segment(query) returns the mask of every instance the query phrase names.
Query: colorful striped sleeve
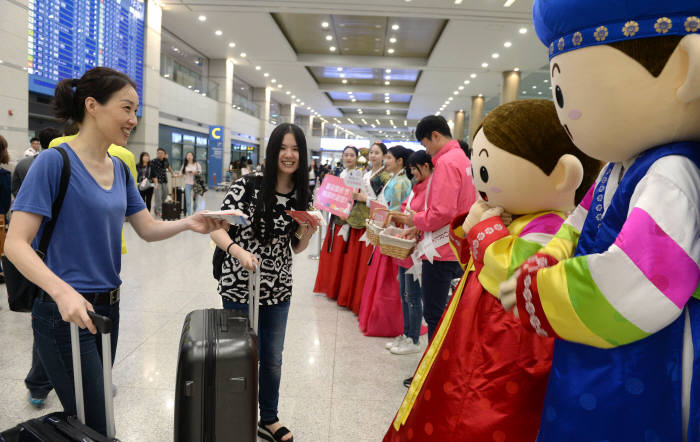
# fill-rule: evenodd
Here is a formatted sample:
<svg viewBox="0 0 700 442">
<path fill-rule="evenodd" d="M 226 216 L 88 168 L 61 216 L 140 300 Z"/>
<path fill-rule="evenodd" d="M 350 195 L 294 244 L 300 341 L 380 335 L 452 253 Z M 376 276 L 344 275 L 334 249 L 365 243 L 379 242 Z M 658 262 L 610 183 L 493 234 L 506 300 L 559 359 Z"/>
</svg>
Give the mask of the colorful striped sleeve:
<svg viewBox="0 0 700 442">
<path fill-rule="evenodd" d="M 631 200 L 627 219 L 613 244 L 604 252 L 564 260 L 551 267 L 541 269 L 531 276 L 536 276 L 536 283 L 530 289 L 533 307 L 520 312 L 525 324 L 541 323 L 543 329 L 550 327 L 559 338 L 603 348 L 619 346 L 642 339 L 666 327 L 681 314 L 686 303 L 697 291 L 700 279 L 700 174 L 694 165 L 683 157 L 667 157 L 655 163 L 636 188 Z M 524 290 L 518 290 L 518 297 L 525 297 Z"/>
<path fill-rule="evenodd" d="M 569 216 L 564 222 L 559 230 L 541 252 L 552 256 L 558 260 L 562 260 L 573 256 L 581 231 L 593 199 L 593 194 L 596 184 L 594 184 L 586 194 L 582 201 Z"/>
<path fill-rule="evenodd" d="M 564 220 L 563 216 L 556 212 L 545 212 L 516 219 L 508 228 L 508 235 L 504 235 L 484 248 L 483 252 L 479 249 L 475 255 L 475 264 L 477 269 L 481 269 L 478 278 L 484 288 L 493 295 L 497 296 L 500 283 L 508 279 L 521 264 L 529 257 L 533 255 L 552 239 Z"/>
</svg>

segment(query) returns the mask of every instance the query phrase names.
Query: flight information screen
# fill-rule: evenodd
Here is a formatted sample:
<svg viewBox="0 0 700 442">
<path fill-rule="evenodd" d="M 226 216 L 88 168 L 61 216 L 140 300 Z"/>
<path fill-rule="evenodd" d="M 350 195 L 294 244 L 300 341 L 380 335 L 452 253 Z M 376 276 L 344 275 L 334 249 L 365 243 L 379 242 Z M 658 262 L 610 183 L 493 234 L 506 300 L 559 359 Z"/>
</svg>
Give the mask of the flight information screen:
<svg viewBox="0 0 700 442">
<path fill-rule="evenodd" d="M 79 78 L 88 70 L 97 66 L 111 67 L 128 75 L 137 83 L 139 97 L 142 97 L 144 46 L 144 28 L 145 6 L 143 0 L 29 0 L 28 60 L 29 90 L 38 93 L 52 95 L 58 82 L 67 78 Z"/>
</svg>

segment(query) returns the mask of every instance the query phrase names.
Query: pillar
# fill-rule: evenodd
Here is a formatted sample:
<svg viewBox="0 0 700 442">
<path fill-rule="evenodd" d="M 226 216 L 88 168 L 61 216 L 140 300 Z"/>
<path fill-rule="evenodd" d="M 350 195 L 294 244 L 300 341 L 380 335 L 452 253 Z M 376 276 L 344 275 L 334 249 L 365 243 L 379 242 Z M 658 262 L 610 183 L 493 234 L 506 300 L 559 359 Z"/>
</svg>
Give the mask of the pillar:
<svg viewBox="0 0 700 442">
<path fill-rule="evenodd" d="M 465 131 L 465 114 L 464 110 L 460 110 L 455 112 L 454 123 L 453 138 L 460 140 L 464 140 L 465 136 L 464 129 Z"/>
<path fill-rule="evenodd" d="M 217 182 L 222 180 L 225 175 L 226 171 L 231 160 L 231 136 L 233 121 L 233 81 L 235 65 L 233 57 L 226 59 L 211 59 L 209 67 L 209 78 L 218 84 L 220 92 L 217 103 L 218 109 L 218 116 L 216 124 L 224 126 L 223 135 L 223 149 L 222 170 L 218 171 L 210 171 L 210 173 L 216 172 L 217 176 Z"/>
<path fill-rule="evenodd" d="M 333 134 L 333 138 L 338 138 L 338 126 L 335 126 L 334 129 Z"/>
<path fill-rule="evenodd" d="M 161 32 L 162 10 L 160 6 L 153 1 L 149 1 L 146 10 L 146 23 L 144 49 L 144 76 L 141 108 L 142 113 L 137 127 L 126 147 L 136 156 L 137 161 L 141 152 L 148 152 L 153 159 L 158 148 L 159 136 L 160 82 L 161 40 Z"/>
<path fill-rule="evenodd" d="M 520 83 L 520 71 L 506 71 L 502 73 L 503 77 L 501 97 L 500 104 L 504 104 L 510 102 L 515 101 L 518 99 Z"/>
<path fill-rule="evenodd" d="M 321 138 L 325 137 L 325 128 L 326 122 L 321 121 L 320 130 L 321 135 L 320 136 Z"/>
<path fill-rule="evenodd" d="M 484 102 L 484 98 L 482 94 L 477 96 L 472 96 L 471 108 L 470 112 L 469 121 L 469 145 L 472 145 L 474 133 L 481 123 L 483 118 Z"/>
<path fill-rule="evenodd" d="M 314 115 L 309 115 L 308 120 L 308 124 L 306 128 L 306 135 L 307 139 L 313 136 L 314 119 Z"/>
<path fill-rule="evenodd" d="M 294 124 L 295 120 L 295 112 L 296 104 L 293 103 L 288 105 L 286 104 L 280 104 L 280 112 L 281 122 Z"/>
<path fill-rule="evenodd" d="M 9 152 L 11 163 L 15 163 L 23 158 L 23 152 L 29 147 L 28 118 L 28 74 L 27 67 L 28 37 L 27 30 L 29 15 L 26 1 L 20 2 L 0 0 L 0 39 L 2 43 L 0 73 L 0 133 L 8 142 Z"/>
</svg>

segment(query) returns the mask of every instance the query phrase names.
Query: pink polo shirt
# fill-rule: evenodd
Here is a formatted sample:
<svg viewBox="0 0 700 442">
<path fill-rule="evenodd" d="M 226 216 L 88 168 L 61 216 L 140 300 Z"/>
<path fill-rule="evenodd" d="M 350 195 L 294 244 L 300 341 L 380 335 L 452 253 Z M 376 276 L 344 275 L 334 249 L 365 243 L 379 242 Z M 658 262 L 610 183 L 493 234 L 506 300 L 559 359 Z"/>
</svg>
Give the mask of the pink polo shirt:
<svg viewBox="0 0 700 442">
<path fill-rule="evenodd" d="M 423 205 L 413 218 L 414 225 L 422 232 L 434 232 L 449 224 L 454 217 L 469 210 L 476 198 L 476 193 L 471 174 L 470 162 L 456 140 L 450 140 L 432 159 L 434 170 L 427 196 L 427 211 Z M 455 261 L 457 260 L 448 243 L 436 249 L 440 256 L 434 259 L 441 261 Z"/>
</svg>

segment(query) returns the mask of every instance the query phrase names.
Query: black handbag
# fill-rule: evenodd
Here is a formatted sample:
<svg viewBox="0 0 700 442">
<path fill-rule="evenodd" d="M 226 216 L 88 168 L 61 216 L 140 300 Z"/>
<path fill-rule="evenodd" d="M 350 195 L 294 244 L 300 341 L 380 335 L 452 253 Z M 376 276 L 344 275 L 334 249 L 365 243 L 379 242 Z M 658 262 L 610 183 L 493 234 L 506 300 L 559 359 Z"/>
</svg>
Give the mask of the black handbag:
<svg viewBox="0 0 700 442">
<path fill-rule="evenodd" d="M 42 289 L 37 286 L 27 279 L 12 263 L 4 254 L 1 259 L 2 263 L 2 268 L 4 272 L 10 310 L 17 312 L 31 312 L 33 307 L 34 299 L 42 293 Z M 71 174 L 70 161 L 67 154 L 63 148 L 57 147 L 62 157 L 63 161 L 58 195 L 52 205 L 51 218 L 44 229 L 36 252 L 44 261 L 50 240 L 66 194 Z"/>
</svg>

